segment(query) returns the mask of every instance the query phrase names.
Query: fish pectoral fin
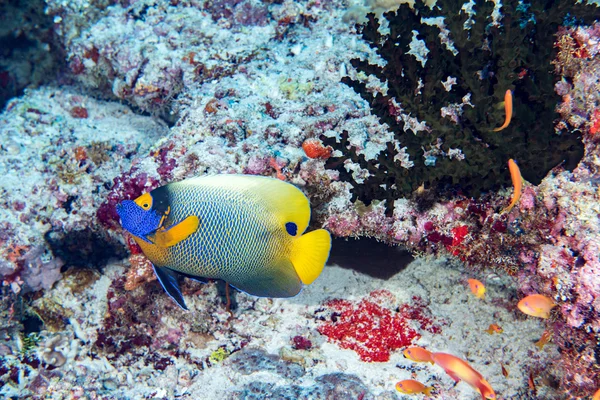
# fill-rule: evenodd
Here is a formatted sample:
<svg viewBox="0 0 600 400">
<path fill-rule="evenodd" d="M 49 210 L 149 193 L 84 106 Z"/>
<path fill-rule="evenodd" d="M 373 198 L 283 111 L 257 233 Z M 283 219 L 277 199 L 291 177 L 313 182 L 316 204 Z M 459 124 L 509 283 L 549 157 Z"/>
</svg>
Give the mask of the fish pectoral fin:
<svg viewBox="0 0 600 400">
<path fill-rule="evenodd" d="M 168 295 L 183 309 L 187 311 L 188 309 L 183 298 L 179 285 L 176 272 L 168 268 L 164 267 L 157 267 L 153 265 L 154 271 L 161 285 Z"/>
<path fill-rule="evenodd" d="M 152 242 L 158 246 L 167 248 L 175 245 L 186 239 L 198 229 L 199 225 L 199 217 L 192 215 L 177 224 L 172 226 L 167 229 L 157 231 L 152 237 Z"/>
<path fill-rule="evenodd" d="M 294 246 L 290 258 L 296 272 L 304 284 L 311 284 L 321 273 L 328 259 L 331 246 L 331 237 L 328 231 L 323 229 L 319 229 L 303 235 L 294 241 Z"/>
</svg>

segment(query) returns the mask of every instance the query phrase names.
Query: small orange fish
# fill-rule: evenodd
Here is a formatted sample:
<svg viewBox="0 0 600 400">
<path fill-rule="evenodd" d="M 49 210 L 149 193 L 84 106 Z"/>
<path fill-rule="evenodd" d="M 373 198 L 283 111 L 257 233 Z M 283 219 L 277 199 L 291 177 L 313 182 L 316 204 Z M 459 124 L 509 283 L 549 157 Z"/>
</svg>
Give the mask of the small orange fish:
<svg viewBox="0 0 600 400">
<path fill-rule="evenodd" d="M 523 180 L 520 171 L 519 167 L 513 159 L 509 159 L 508 163 L 508 167 L 510 172 L 512 182 L 514 189 L 513 197 L 510 204 L 504 209 L 500 212 L 503 214 L 511 211 L 513 207 L 517 204 L 520 199 L 522 192 Z"/>
<path fill-rule="evenodd" d="M 407 379 L 396 383 L 395 387 L 398 392 L 405 394 L 413 394 L 422 393 L 428 396 L 431 396 L 432 387 L 427 387 L 423 384 L 415 380 Z"/>
<path fill-rule="evenodd" d="M 427 350 L 421 347 L 409 347 L 403 351 L 403 355 L 407 358 L 413 361 L 418 362 L 429 362 L 433 365 L 433 361 L 431 357 L 431 353 Z"/>
<path fill-rule="evenodd" d="M 537 390 L 533 376 L 533 375 L 532 371 L 529 372 L 528 381 L 528 385 L 530 389 L 533 393 L 535 395 L 537 394 Z"/>
<path fill-rule="evenodd" d="M 592 400 L 600 400 L 600 389 L 598 389 L 594 394 L 592 397 Z"/>
<path fill-rule="evenodd" d="M 507 90 L 504 97 L 505 119 L 503 125 L 497 128 L 493 129 L 494 132 L 498 132 L 506 128 L 510 123 L 511 122 L 513 106 L 512 101 L 512 94 L 511 90 Z"/>
<path fill-rule="evenodd" d="M 498 325 L 494 323 L 492 324 L 490 324 L 488 329 L 485 331 L 489 334 L 498 333 L 498 334 L 503 333 L 503 329 Z"/>
<path fill-rule="evenodd" d="M 551 340 L 552 336 L 552 332 L 549 330 L 545 330 L 542 335 L 540 339 L 535 344 L 535 345 L 540 351 L 543 350 L 544 345 L 548 343 Z"/>
<path fill-rule="evenodd" d="M 482 282 L 476 279 L 468 279 L 468 283 L 471 290 L 476 297 L 480 299 L 483 299 L 485 295 L 486 289 Z"/>
<path fill-rule="evenodd" d="M 528 315 L 532 316 L 546 319 L 549 317 L 551 309 L 557 305 L 553 300 L 546 296 L 539 294 L 532 294 L 520 300 L 517 306 L 519 310 Z"/>
<path fill-rule="evenodd" d="M 481 395 L 483 400 L 488 399 L 496 399 L 496 395 L 489 383 L 485 380 L 481 374 L 474 369 L 465 361 L 453 355 L 445 353 L 432 353 L 432 358 L 435 363 L 436 364 L 443 368 L 448 375 L 457 382 L 461 380 L 465 382 L 475 389 L 478 390 Z"/>
</svg>

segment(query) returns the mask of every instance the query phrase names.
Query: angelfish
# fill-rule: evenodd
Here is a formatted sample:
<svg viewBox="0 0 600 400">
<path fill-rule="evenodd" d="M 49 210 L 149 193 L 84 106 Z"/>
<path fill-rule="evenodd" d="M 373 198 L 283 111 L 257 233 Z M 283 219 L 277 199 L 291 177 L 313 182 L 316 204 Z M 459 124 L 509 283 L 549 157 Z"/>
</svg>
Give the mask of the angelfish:
<svg viewBox="0 0 600 400">
<path fill-rule="evenodd" d="M 240 290 L 258 297 L 291 297 L 297 295 L 304 285 L 310 284 L 320 275 L 329 256 L 331 241 L 329 231 L 319 229 L 303 234 L 309 223 L 311 210 L 307 197 L 294 185 L 273 178 L 245 175 L 215 175 L 193 178 L 160 187 L 135 199 L 122 201 L 117 207 L 123 228 L 129 232 L 153 265 L 157 278 L 165 290 L 182 308 L 187 310 L 178 282 L 179 275 L 194 279 L 220 279 Z"/>
</svg>

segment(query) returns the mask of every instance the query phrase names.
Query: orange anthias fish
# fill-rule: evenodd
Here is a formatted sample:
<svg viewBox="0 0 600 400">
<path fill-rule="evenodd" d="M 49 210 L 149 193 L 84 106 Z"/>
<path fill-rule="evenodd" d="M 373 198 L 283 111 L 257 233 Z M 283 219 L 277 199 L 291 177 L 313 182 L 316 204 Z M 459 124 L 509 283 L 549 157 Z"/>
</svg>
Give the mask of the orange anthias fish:
<svg viewBox="0 0 600 400">
<path fill-rule="evenodd" d="M 509 159 L 508 163 L 508 167 L 510 172 L 512 182 L 514 189 L 513 197 L 510 204 L 506 208 L 501 211 L 501 213 L 506 213 L 511 211 L 513 207 L 517 204 L 520 199 L 522 192 L 523 180 L 520 171 L 519 167 L 513 159 Z"/>
<path fill-rule="evenodd" d="M 512 99 L 512 94 L 511 90 L 507 90 L 505 93 L 504 99 L 505 115 L 505 120 L 502 126 L 501 126 L 492 130 L 495 132 L 498 132 L 504 129 L 509 125 L 511 121 L 513 108 Z"/>
<path fill-rule="evenodd" d="M 431 357 L 431 352 L 421 347 L 409 347 L 403 351 L 403 355 L 407 358 L 413 361 L 418 362 L 427 362 L 434 363 Z"/>
<path fill-rule="evenodd" d="M 541 337 L 535 344 L 536 347 L 541 351 L 545 345 L 546 344 L 550 341 L 552 337 L 552 332 L 548 329 L 543 332 L 543 333 Z"/>
<path fill-rule="evenodd" d="M 485 331 L 489 334 L 497 333 L 499 334 L 503 332 L 503 329 L 498 325 L 494 323 L 492 324 L 490 324 L 488 329 Z"/>
<path fill-rule="evenodd" d="M 553 300 L 546 296 L 539 294 L 532 294 L 520 300 L 517 306 L 519 310 L 528 315 L 532 316 L 546 319 L 549 317 L 551 309 L 557 305 Z"/>
<path fill-rule="evenodd" d="M 422 393 L 428 396 L 432 395 L 431 394 L 432 387 L 427 387 L 423 384 L 415 380 L 407 379 L 396 383 L 395 387 L 398 392 L 405 394 L 413 394 Z"/>
<path fill-rule="evenodd" d="M 471 290 L 476 297 L 480 299 L 483 299 L 485 295 L 486 289 L 482 282 L 476 279 L 468 279 L 468 283 Z"/>
<path fill-rule="evenodd" d="M 600 400 L 600 389 L 598 389 L 594 394 L 592 397 L 592 400 Z"/>
<path fill-rule="evenodd" d="M 448 375 L 457 382 L 462 380 L 480 392 L 482 399 L 496 399 L 496 395 L 489 383 L 485 380 L 481 374 L 474 369 L 465 361 L 453 355 L 445 353 L 432 353 L 432 358 L 435 363 L 436 364 L 443 368 Z"/>
</svg>

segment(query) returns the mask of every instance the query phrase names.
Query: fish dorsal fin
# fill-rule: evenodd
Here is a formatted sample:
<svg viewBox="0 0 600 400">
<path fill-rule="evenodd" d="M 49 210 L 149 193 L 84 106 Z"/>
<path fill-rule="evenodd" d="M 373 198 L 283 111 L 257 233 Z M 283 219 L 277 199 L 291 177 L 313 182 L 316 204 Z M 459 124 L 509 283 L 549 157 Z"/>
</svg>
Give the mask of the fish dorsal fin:
<svg viewBox="0 0 600 400">
<path fill-rule="evenodd" d="M 232 174 L 222 174 L 192 178 L 183 182 L 187 184 L 193 184 L 229 190 L 233 190 L 237 193 L 242 193 L 247 200 L 260 203 L 276 216 L 282 227 L 291 222 L 297 226 L 295 237 L 300 235 L 307 229 L 310 219 L 310 205 L 308 199 L 299 188 L 289 183 L 270 177 L 252 175 Z"/>
<path fill-rule="evenodd" d="M 165 230 L 160 230 L 150 237 L 151 241 L 158 246 L 165 248 L 173 246 L 189 237 L 192 234 L 197 231 L 199 224 L 199 217 L 192 215 L 177 224 L 172 226 Z"/>
<path fill-rule="evenodd" d="M 331 238 L 329 232 L 323 229 L 319 229 L 303 235 L 295 240 L 293 249 L 290 258 L 296 272 L 304 284 L 309 285 L 320 275 L 329 256 L 331 245 Z"/>
<path fill-rule="evenodd" d="M 161 267 L 157 267 L 153 265 L 154 271 L 157 277 L 159 282 L 170 297 L 184 310 L 188 310 L 182 295 L 179 285 L 176 272 L 168 268 Z"/>
</svg>

